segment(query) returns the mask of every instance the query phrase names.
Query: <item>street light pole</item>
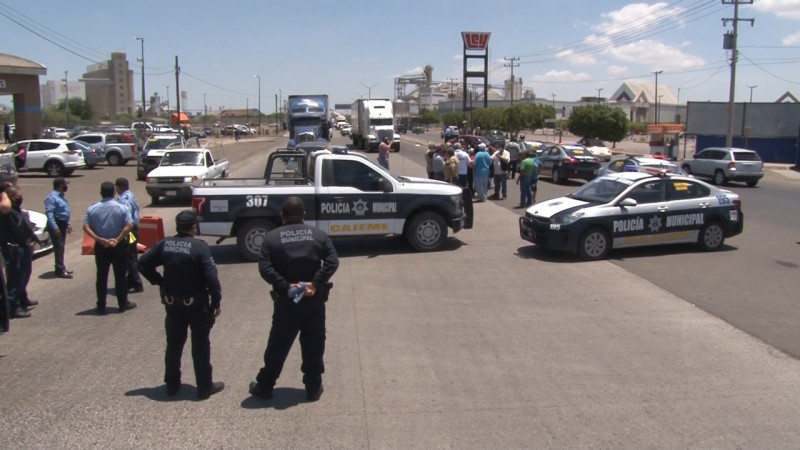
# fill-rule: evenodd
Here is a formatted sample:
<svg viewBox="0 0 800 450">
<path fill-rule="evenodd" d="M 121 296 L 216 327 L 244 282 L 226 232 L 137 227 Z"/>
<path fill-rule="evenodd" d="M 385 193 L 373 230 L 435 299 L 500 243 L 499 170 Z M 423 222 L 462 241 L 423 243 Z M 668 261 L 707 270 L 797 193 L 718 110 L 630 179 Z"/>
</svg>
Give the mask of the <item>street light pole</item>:
<svg viewBox="0 0 800 450">
<path fill-rule="evenodd" d="M 169 85 L 166 85 L 166 103 L 167 113 L 169 113 Z"/>
<path fill-rule="evenodd" d="M 142 71 L 141 76 L 141 87 L 142 91 L 141 95 L 142 101 L 142 121 L 144 125 L 142 128 L 143 132 L 147 133 L 147 128 L 146 124 L 147 120 L 147 110 L 145 88 L 145 73 L 144 50 L 144 37 L 137 37 L 134 39 L 141 41 L 141 59 L 140 57 Z"/>
<path fill-rule="evenodd" d="M 363 86 L 367 88 L 368 88 L 368 99 L 371 99 L 371 89 L 376 86 L 380 84 L 380 82 L 379 82 L 370 86 L 363 83 L 359 83 Z"/>
<path fill-rule="evenodd" d="M 599 88 L 597 89 L 598 93 L 598 97 L 597 95 L 598 103 L 602 102 L 601 101 L 601 91 L 605 88 Z"/>
<path fill-rule="evenodd" d="M 753 97 L 753 89 L 759 86 L 755 85 L 751 85 L 753 86 L 746 86 L 750 89 L 750 93 L 749 102 L 752 103 Z"/>
<path fill-rule="evenodd" d="M 68 71 L 65 71 L 65 80 L 64 78 L 65 86 L 65 97 L 66 119 L 66 128 L 69 129 L 70 125 L 70 109 L 69 104 L 68 81 Z"/>
<path fill-rule="evenodd" d="M 258 130 L 259 136 L 261 133 L 261 102 L 260 104 L 261 98 L 261 77 L 262 76 L 258 75 L 253 76 L 258 79 Z"/>
<path fill-rule="evenodd" d="M 658 75 L 664 72 L 661 70 L 659 71 L 652 71 L 652 72 L 655 76 L 655 104 L 654 121 L 657 125 L 659 122 L 659 110 L 658 87 Z"/>
</svg>

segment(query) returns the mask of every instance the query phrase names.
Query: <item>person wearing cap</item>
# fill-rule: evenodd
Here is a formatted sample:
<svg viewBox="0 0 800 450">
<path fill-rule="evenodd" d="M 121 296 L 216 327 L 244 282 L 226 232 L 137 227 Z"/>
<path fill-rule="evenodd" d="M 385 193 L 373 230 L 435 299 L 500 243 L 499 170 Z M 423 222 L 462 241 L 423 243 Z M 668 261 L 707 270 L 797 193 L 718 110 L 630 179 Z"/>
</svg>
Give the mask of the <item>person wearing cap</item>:
<svg viewBox="0 0 800 450">
<path fill-rule="evenodd" d="M 21 208 L 23 198 L 21 189 L 16 183 L 3 176 L 0 180 L 2 187 L 0 206 L 0 249 L 5 263 L 7 290 L 11 318 L 26 318 L 31 316 L 29 310 L 38 304 L 37 300 L 32 300 L 28 297 L 27 286 L 31 276 L 32 268 L 33 244 L 39 241 L 34 232 L 34 225 L 30 222 L 27 211 Z"/>
<path fill-rule="evenodd" d="M 259 262 L 259 271 L 262 278 L 272 286 L 273 307 L 272 324 L 264 357 L 264 366 L 249 387 L 249 394 L 266 399 L 272 398 L 273 388 L 282 370 L 285 360 L 298 333 L 301 347 L 303 380 L 308 401 L 317 401 L 323 392 L 322 377 L 324 370 L 323 358 L 325 346 L 325 306 L 331 286 L 329 281 L 339 266 L 338 256 L 329 237 L 323 231 L 303 223 L 306 211 L 302 200 L 298 197 L 288 197 L 283 203 L 280 215 L 284 225 L 268 233 L 264 240 Z"/>
<path fill-rule="evenodd" d="M 377 160 L 379 164 L 387 170 L 389 170 L 389 158 L 391 150 L 389 138 L 388 136 L 384 136 L 381 141 L 378 148 L 378 156 Z"/>
<path fill-rule="evenodd" d="M 115 184 L 115 189 L 118 196 L 118 201 L 127 207 L 131 214 L 133 225 L 131 232 L 133 236 L 132 243 L 129 239 L 127 265 L 127 280 L 129 293 L 136 293 L 143 292 L 143 284 L 138 269 L 138 250 L 137 245 L 139 238 L 139 228 L 140 210 L 138 202 L 135 196 L 129 188 L 129 182 L 127 178 L 121 177 L 116 179 Z"/>
<path fill-rule="evenodd" d="M 99 315 L 104 315 L 106 311 L 107 286 L 109 269 L 113 268 L 115 284 L 115 291 L 120 313 L 135 308 L 136 304 L 128 300 L 128 288 L 126 279 L 129 241 L 129 234 L 133 226 L 133 221 L 130 212 L 126 206 L 114 200 L 115 186 L 110 181 L 102 182 L 100 189 L 101 201 L 89 206 L 83 220 L 83 231 L 95 240 L 94 250 L 96 269 L 96 289 L 97 301 L 95 312 Z"/>
<path fill-rule="evenodd" d="M 296 146 L 296 141 L 293 139 L 289 139 L 287 143 L 287 149 L 289 150 L 293 150 Z"/>
<path fill-rule="evenodd" d="M 198 399 L 204 400 L 224 389 L 224 382 L 214 382 L 210 357 L 210 332 L 216 319 L 221 313 L 221 286 L 214 260 L 209 247 L 205 242 L 196 238 L 198 218 L 192 210 L 183 210 L 175 217 L 177 235 L 165 238 L 142 255 L 138 262 L 140 272 L 151 284 L 160 286 L 161 300 L 165 307 L 166 352 L 164 381 L 166 385 L 166 394 L 171 397 L 177 394 L 181 387 L 181 358 L 187 335 L 187 330 L 191 330 L 192 352 Z M 163 267 L 163 275 L 157 271 L 156 267 Z"/>
<path fill-rule="evenodd" d="M 55 270 L 55 277 L 69 279 L 73 278 L 73 272 L 66 269 L 64 261 L 64 256 L 66 236 L 72 232 L 72 228 L 70 222 L 70 206 L 68 201 L 65 196 L 68 189 L 69 182 L 63 177 L 58 177 L 53 180 L 53 189 L 44 200 L 45 214 L 47 218 L 47 231 L 54 248 Z"/>
</svg>

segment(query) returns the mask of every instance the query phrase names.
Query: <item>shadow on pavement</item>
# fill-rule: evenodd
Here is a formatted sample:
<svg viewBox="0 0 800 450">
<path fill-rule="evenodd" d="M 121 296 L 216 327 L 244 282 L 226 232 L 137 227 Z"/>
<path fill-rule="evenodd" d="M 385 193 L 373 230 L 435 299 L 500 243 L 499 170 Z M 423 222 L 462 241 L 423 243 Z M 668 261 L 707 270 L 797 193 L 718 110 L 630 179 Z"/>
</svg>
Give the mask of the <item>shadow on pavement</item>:
<svg viewBox="0 0 800 450">
<path fill-rule="evenodd" d="M 672 245 L 646 246 L 633 248 L 612 249 L 605 260 L 614 261 L 622 261 L 633 258 L 648 257 L 682 254 L 697 253 L 703 253 L 695 244 L 674 244 Z M 517 248 L 516 255 L 525 259 L 535 259 L 540 261 L 558 263 L 571 263 L 592 262 L 583 260 L 576 255 L 567 252 L 545 249 L 534 244 Z M 725 244 L 716 252 L 726 252 L 738 250 L 738 247 Z"/>
<path fill-rule="evenodd" d="M 197 390 L 192 386 L 182 383 L 181 388 L 175 396 L 169 398 L 166 394 L 166 386 L 162 385 L 154 387 L 146 387 L 135 389 L 125 392 L 126 397 L 144 396 L 150 400 L 161 402 L 190 401 L 197 401 Z"/>
<path fill-rule="evenodd" d="M 297 406 L 298 404 L 307 402 L 305 389 L 291 388 L 275 388 L 273 391 L 273 399 L 267 400 L 254 396 L 250 396 L 244 399 L 241 403 L 241 407 L 247 409 L 253 409 L 272 408 L 278 410 L 285 410 L 291 407 Z"/>
</svg>

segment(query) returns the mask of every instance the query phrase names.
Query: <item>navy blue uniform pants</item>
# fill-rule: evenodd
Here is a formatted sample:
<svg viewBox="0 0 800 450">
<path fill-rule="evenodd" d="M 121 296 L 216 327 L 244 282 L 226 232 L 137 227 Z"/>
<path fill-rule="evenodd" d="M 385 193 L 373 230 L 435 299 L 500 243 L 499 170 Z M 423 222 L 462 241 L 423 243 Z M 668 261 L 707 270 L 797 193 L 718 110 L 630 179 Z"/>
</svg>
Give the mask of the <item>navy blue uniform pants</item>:
<svg viewBox="0 0 800 450">
<path fill-rule="evenodd" d="M 297 303 L 287 298 L 282 298 L 274 302 L 274 310 L 272 318 L 272 325 L 264 358 L 264 366 L 260 371 L 256 379 L 259 384 L 265 388 L 272 388 L 280 375 L 287 356 L 299 331 L 302 357 L 303 382 L 308 390 L 314 390 L 321 385 L 324 368 L 323 358 L 325 346 L 326 333 L 325 326 L 325 304 L 322 300 L 315 298 L 304 298 Z"/>
<path fill-rule="evenodd" d="M 60 235 L 56 236 L 50 226 L 50 222 L 48 222 L 47 231 L 53 245 L 55 264 L 55 271 L 57 275 L 64 274 L 66 271 L 64 260 L 65 244 L 68 226 L 68 221 L 57 220 L 56 225 L 59 231 Z"/>
<path fill-rule="evenodd" d="M 29 300 L 27 290 L 27 286 L 31 276 L 32 270 L 32 253 L 29 247 L 25 246 L 5 245 L 2 247 L 3 257 L 5 261 L 7 290 L 9 302 L 11 310 L 27 307 Z"/>
<path fill-rule="evenodd" d="M 192 357 L 197 389 L 202 390 L 210 390 L 212 383 L 212 366 L 210 360 L 210 332 L 213 325 L 213 317 L 209 317 L 210 313 L 194 312 L 176 312 L 170 311 L 168 306 L 165 321 L 166 339 L 165 370 L 164 380 L 168 387 L 178 387 L 181 383 L 181 360 L 184 346 L 187 338 L 188 330 L 191 330 Z"/>
<path fill-rule="evenodd" d="M 138 250 L 137 246 L 139 237 L 138 228 L 135 227 L 131 232 L 136 239 L 136 243 L 128 245 L 127 270 L 127 286 L 130 288 L 134 288 L 138 290 L 143 290 L 143 283 L 142 283 L 138 268 Z"/>
<path fill-rule="evenodd" d="M 120 242 L 116 247 L 106 247 L 96 242 L 94 246 L 96 269 L 96 283 L 97 307 L 104 309 L 106 306 L 107 288 L 109 269 L 113 267 L 114 278 L 115 282 L 115 293 L 120 307 L 128 303 L 127 294 L 128 288 L 126 278 L 128 255 L 128 248 L 129 246 L 127 242 Z"/>
</svg>

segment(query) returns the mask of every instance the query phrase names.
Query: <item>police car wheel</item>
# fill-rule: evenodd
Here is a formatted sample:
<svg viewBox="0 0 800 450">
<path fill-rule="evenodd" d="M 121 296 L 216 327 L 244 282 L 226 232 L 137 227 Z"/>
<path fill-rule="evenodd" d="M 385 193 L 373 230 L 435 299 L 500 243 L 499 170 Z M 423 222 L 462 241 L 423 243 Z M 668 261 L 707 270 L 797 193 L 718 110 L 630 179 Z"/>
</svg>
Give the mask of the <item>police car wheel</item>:
<svg viewBox="0 0 800 450">
<path fill-rule="evenodd" d="M 266 236 L 274 227 L 272 223 L 265 219 L 257 219 L 246 222 L 239 230 L 237 236 L 237 246 L 240 253 L 245 260 L 250 261 L 257 261 L 260 256 L 260 252 Z"/>
<path fill-rule="evenodd" d="M 416 215 L 411 221 L 406 231 L 406 238 L 410 245 L 417 251 L 424 252 L 437 250 L 443 246 L 447 237 L 448 231 L 447 225 L 442 217 L 438 213 L 428 211 Z"/>
<path fill-rule="evenodd" d="M 605 258 L 605 257 L 610 249 L 611 244 L 609 234 L 601 228 L 592 228 L 583 233 L 578 244 L 578 254 L 582 259 L 589 260 L 597 260 Z"/>
<path fill-rule="evenodd" d="M 698 246 L 705 251 L 712 251 L 720 249 L 723 246 L 725 238 L 725 233 L 721 223 L 717 221 L 710 221 L 701 229 L 698 241 Z"/>
<path fill-rule="evenodd" d="M 563 181 L 561 176 L 557 168 L 554 168 L 552 174 L 552 179 L 553 183 L 557 184 L 561 184 Z"/>
</svg>

